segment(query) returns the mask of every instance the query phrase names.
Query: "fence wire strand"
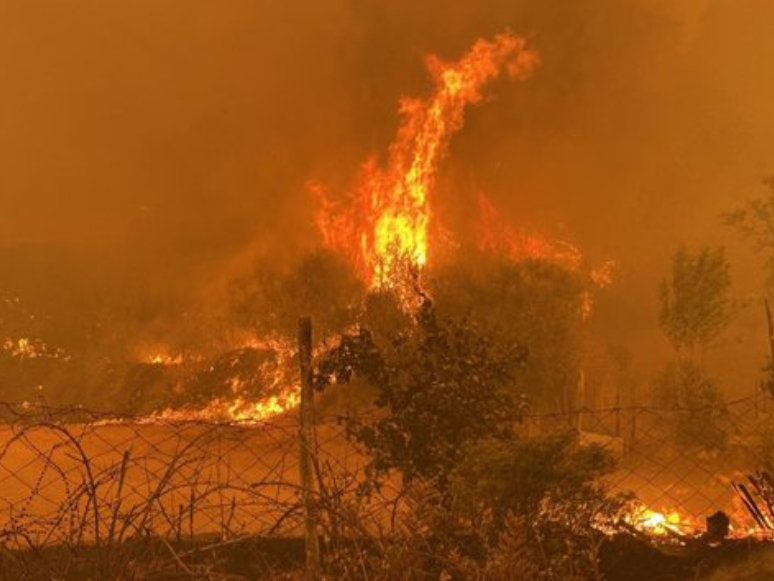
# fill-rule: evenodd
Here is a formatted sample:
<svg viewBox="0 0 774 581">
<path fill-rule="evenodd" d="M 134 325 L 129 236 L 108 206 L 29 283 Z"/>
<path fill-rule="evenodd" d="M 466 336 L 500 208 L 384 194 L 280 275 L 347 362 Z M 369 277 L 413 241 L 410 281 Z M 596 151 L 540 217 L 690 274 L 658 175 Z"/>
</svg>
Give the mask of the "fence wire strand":
<svg viewBox="0 0 774 581">
<path fill-rule="evenodd" d="M 242 536 L 301 536 L 303 524 L 298 469 L 298 418 L 292 413 L 265 421 L 249 423 L 169 420 L 100 413 L 78 408 L 54 408 L 24 404 L 0 403 L 0 542 L 4 547 L 25 548 L 52 545 L 114 544 L 146 534 L 177 540 L 209 535 L 225 540 Z M 617 469 L 606 480 L 611 492 L 633 492 L 643 505 L 659 511 L 674 511 L 697 521 L 720 509 L 743 520 L 731 484 L 769 462 L 766 436 L 772 426 L 772 405 L 763 395 L 738 400 L 713 409 L 664 409 L 637 407 L 527 415 L 518 426 L 526 434 L 537 435 L 572 429 L 582 442 L 607 448 L 617 459 Z M 317 418 L 314 457 L 319 484 L 318 497 L 325 497 L 327 510 L 347 511 L 347 503 L 358 503 L 359 517 L 372 521 L 362 526 L 386 527 L 400 500 L 399 482 L 388 482 L 377 498 L 364 499 L 357 494 L 368 458 L 348 438 L 341 417 Z M 713 446 L 702 445 L 702 435 L 710 434 Z"/>
</svg>

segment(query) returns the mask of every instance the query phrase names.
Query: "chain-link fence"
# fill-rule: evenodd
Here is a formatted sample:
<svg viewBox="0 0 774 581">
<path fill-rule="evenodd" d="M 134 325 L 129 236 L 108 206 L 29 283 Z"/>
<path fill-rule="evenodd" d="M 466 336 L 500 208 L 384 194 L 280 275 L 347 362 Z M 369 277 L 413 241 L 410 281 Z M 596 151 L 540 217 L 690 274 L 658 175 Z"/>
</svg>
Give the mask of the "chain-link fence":
<svg viewBox="0 0 774 581">
<path fill-rule="evenodd" d="M 712 407 L 671 408 L 639 407 L 598 410 L 583 409 L 573 413 L 532 416 L 527 419 L 532 431 L 541 432 L 570 428 L 578 431 L 582 442 L 599 445 L 611 452 L 617 459 L 617 469 L 606 480 L 612 492 L 633 492 L 641 505 L 665 514 L 674 514 L 688 530 L 703 526 L 706 517 L 720 510 L 730 515 L 738 531 L 748 531 L 755 525 L 734 490 L 732 483 L 745 481 L 753 471 L 770 468 L 774 459 L 774 410 L 770 397 L 761 394 Z"/>
<path fill-rule="evenodd" d="M 113 544 L 138 535 L 152 535 L 176 539 L 213 535 L 225 540 L 242 536 L 302 536 L 303 515 L 298 472 L 298 417 L 291 413 L 262 422 L 238 423 L 169 420 L 100 414 L 77 408 L 61 409 L 4 403 L 0 407 L 0 538 L 5 547 L 36 547 L 55 544 Z M 601 445 L 618 458 L 617 470 L 606 479 L 613 492 L 633 492 L 645 506 L 658 511 L 679 513 L 683 519 L 695 521 L 722 509 L 747 527 L 747 518 L 737 502 L 731 483 L 768 464 L 770 451 L 774 452 L 774 436 L 771 405 L 765 397 L 755 397 L 726 404 L 723 408 L 668 409 L 640 408 L 577 411 L 573 413 L 530 415 L 521 423 L 523 431 L 537 435 L 572 429 L 584 443 Z M 367 459 L 348 439 L 340 418 L 321 418 L 315 425 L 315 470 L 327 499 L 355 498 Z M 377 501 L 359 505 L 358 519 L 369 518 L 375 527 L 390 518 L 384 504 L 398 502 L 398 486 L 386 487 Z"/>
</svg>

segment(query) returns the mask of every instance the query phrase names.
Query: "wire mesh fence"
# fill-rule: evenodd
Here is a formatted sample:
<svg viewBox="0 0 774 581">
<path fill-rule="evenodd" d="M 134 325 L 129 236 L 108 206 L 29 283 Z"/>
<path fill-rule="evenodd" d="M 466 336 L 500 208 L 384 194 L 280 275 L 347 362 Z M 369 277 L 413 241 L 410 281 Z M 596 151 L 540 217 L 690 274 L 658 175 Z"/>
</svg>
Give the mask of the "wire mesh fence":
<svg viewBox="0 0 774 581">
<path fill-rule="evenodd" d="M 770 469 L 774 458 L 774 411 L 770 396 L 759 394 L 719 406 L 664 409 L 646 406 L 597 410 L 583 409 L 567 414 L 552 414 L 527 418 L 533 432 L 544 432 L 569 427 L 579 432 L 581 442 L 600 445 L 617 458 L 616 470 L 606 479 L 611 492 L 633 493 L 642 505 L 661 512 L 677 514 L 687 527 L 703 525 L 704 518 L 720 510 L 732 516 L 737 529 L 749 530 L 755 525 L 733 489 L 732 483 L 745 481 L 750 473 L 760 469 Z"/>
<path fill-rule="evenodd" d="M 0 541 L 5 547 L 28 548 L 59 544 L 108 546 L 142 534 L 177 539 L 211 535 L 224 540 L 241 536 L 284 537 L 302 536 L 303 517 L 298 470 L 298 418 L 292 413 L 259 422 L 185 421 L 95 413 L 78 408 L 58 409 L 32 405 L 0 404 Z M 534 435 L 574 429 L 583 443 L 600 445 L 617 457 L 617 470 L 606 478 L 612 492 L 633 492 L 645 506 L 659 511 L 673 511 L 696 522 L 719 509 L 748 524 L 730 484 L 767 465 L 774 442 L 772 406 L 766 397 L 757 396 L 706 409 L 659 409 L 643 407 L 528 415 L 520 424 L 521 431 Z M 389 482 L 378 497 L 366 500 L 357 494 L 368 458 L 348 438 L 340 417 L 319 418 L 315 427 L 315 465 L 321 494 L 327 497 L 326 510 L 343 510 L 344 502 L 358 502 L 358 517 L 368 526 L 386 526 L 400 498 L 398 481 Z"/>
</svg>

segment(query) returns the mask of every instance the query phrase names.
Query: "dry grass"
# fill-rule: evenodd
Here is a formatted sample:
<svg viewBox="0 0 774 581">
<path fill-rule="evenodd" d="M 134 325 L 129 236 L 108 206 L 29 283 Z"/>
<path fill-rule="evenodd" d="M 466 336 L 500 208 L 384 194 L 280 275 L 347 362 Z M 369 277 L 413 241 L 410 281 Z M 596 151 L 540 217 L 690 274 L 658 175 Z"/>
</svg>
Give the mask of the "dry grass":
<svg viewBox="0 0 774 581">
<path fill-rule="evenodd" d="M 302 514 L 299 492 L 297 422 L 294 416 L 281 417 L 258 425 L 218 423 L 90 419 L 76 422 L 46 415 L 28 415 L 0 428 L 0 579 L 177 579 L 235 579 L 256 577 L 255 566 L 242 573 L 233 572 L 233 562 L 252 561 L 264 572 L 270 556 L 251 545 L 248 539 L 279 539 L 301 536 Z M 345 440 L 337 422 L 322 423 L 317 430 L 317 472 L 321 485 L 317 497 L 328 515 L 336 515 L 336 523 L 381 519 L 390 514 L 380 506 L 357 503 L 358 519 L 351 519 L 344 511 L 355 507 L 343 499 L 357 488 L 364 459 Z"/>
</svg>

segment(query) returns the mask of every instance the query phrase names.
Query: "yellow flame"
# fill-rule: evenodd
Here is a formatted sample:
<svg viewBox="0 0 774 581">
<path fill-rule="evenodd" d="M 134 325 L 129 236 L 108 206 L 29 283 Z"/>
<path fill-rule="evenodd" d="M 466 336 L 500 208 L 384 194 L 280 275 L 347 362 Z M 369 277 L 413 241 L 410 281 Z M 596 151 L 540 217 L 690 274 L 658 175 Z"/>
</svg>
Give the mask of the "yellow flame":
<svg viewBox="0 0 774 581">
<path fill-rule="evenodd" d="M 681 515 L 678 511 L 670 510 L 662 511 L 657 511 L 644 507 L 638 507 L 630 516 L 628 520 L 631 525 L 641 531 L 654 536 L 667 536 L 671 533 L 676 533 L 680 535 L 694 535 L 700 533 L 700 527 L 691 518 Z"/>
<path fill-rule="evenodd" d="M 244 423 L 258 423 L 288 412 L 296 408 L 300 401 L 300 395 L 297 389 L 287 391 L 279 395 L 270 396 L 260 401 L 249 401 L 239 396 L 231 400 L 221 399 L 212 400 L 204 408 L 197 410 L 167 408 L 160 412 L 152 414 L 142 419 L 140 423 L 153 423 L 167 421 L 220 421 Z"/>
<path fill-rule="evenodd" d="M 478 40 L 467 54 L 455 63 L 443 63 L 436 58 L 428 58 L 428 66 L 436 82 L 435 93 L 428 99 L 403 99 L 400 106 L 402 123 L 390 148 L 386 168 L 379 167 L 373 160 L 364 165 L 349 210 L 338 214 L 320 187 L 312 187 L 322 200 L 318 222 L 326 244 L 349 255 L 371 288 L 400 290 L 406 283 L 405 268 L 420 271 L 428 264 L 429 252 L 430 198 L 439 164 L 445 154 L 450 137 L 463 126 L 465 107 L 481 100 L 480 88 L 506 69 L 515 77 L 524 78 L 537 62 L 536 54 L 525 49 L 524 40 L 510 34 L 501 34 L 490 40 Z"/>
</svg>

